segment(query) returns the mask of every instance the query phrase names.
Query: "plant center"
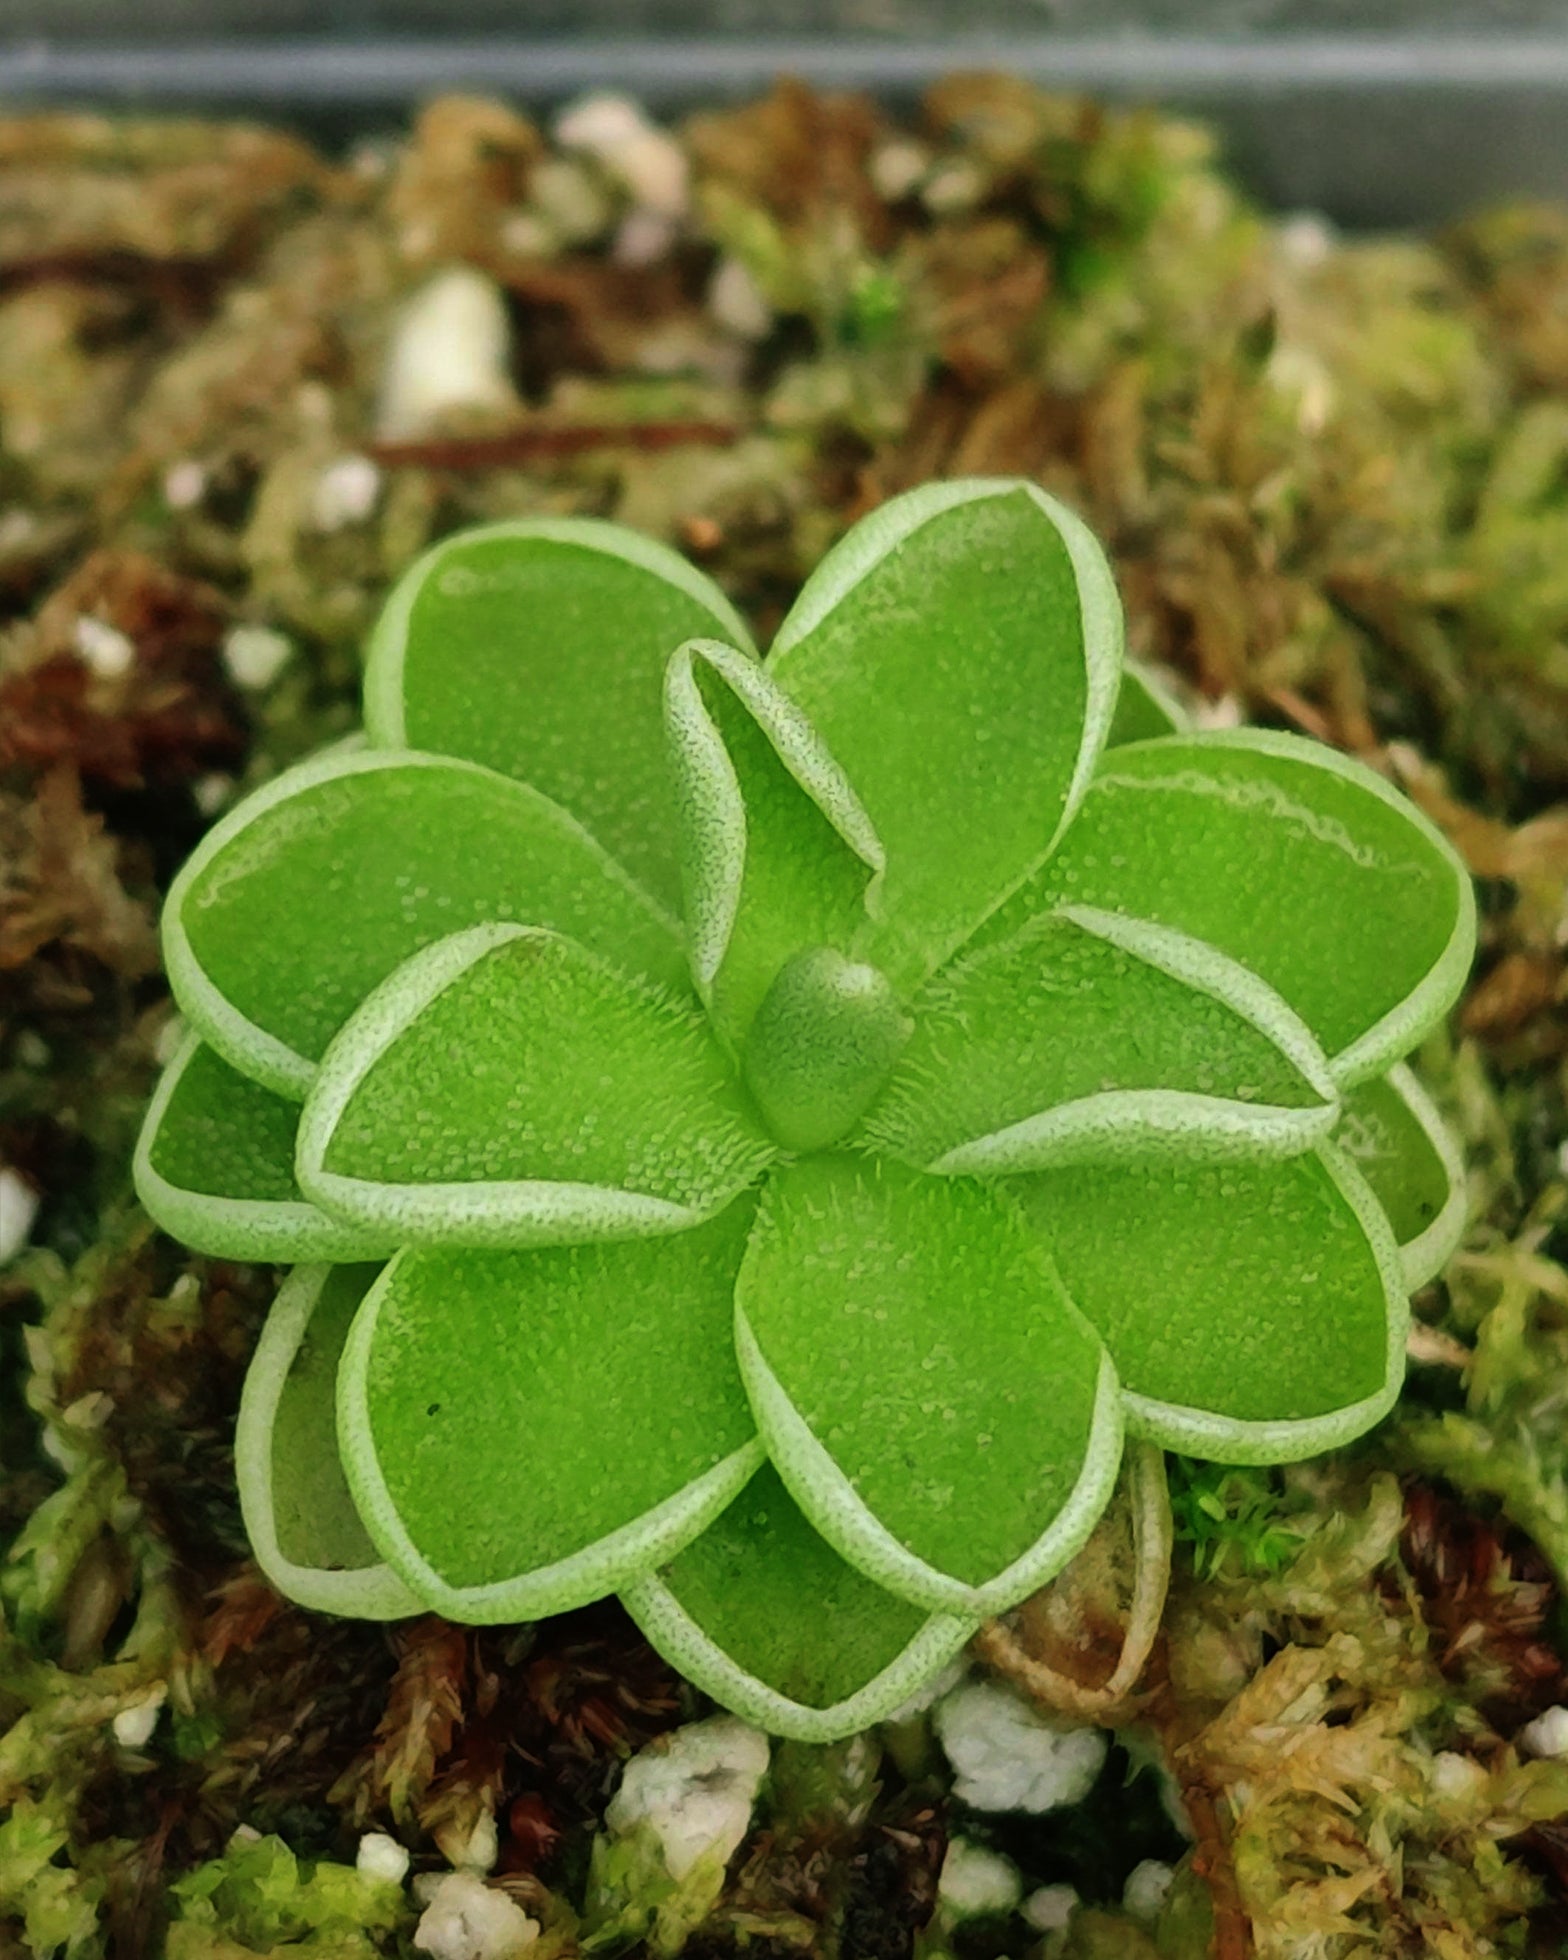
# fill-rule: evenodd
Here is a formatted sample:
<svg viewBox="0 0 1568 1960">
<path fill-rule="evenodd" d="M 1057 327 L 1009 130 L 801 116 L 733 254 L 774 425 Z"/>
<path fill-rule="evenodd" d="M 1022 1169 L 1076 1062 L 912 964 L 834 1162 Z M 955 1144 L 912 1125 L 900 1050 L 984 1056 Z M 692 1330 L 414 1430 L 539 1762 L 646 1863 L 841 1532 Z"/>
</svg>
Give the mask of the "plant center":
<svg viewBox="0 0 1568 1960">
<path fill-rule="evenodd" d="M 886 976 L 874 965 L 852 962 L 830 947 L 814 947 L 796 954 L 781 968 L 761 1003 L 744 1046 L 744 1077 L 773 1136 L 785 1148 L 796 1153 L 826 1148 L 841 1139 L 870 1106 L 886 1082 L 908 1035 L 908 1025 Z"/>
</svg>

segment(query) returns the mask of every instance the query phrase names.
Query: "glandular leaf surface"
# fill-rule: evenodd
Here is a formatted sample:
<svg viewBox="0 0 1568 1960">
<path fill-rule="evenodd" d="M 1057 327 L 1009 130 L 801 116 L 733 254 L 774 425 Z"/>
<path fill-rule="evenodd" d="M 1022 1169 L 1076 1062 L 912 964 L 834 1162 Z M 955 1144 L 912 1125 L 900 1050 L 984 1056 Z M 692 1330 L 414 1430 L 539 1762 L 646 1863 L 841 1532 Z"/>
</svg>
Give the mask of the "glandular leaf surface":
<svg viewBox="0 0 1568 1960">
<path fill-rule="evenodd" d="M 467 1622 L 531 1618 L 585 1604 L 673 1555 L 717 1516 L 762 1459 L 728 1339 L 733 1284 L 754 1207 L 744 1199 L 714 1222 L 666 1239 L 510 1253 L 406 1251 L 394 1261 L 364 1306 L 347 1349 L 340 1384 L 339 1419 L 350 1482 L 368 1529 L 390 1564 L 430 1607 Z"/>
<path fill-rule="evenodd" d="M 752 659 L 720 644 L 704 640 L 682 649 L 672 661 L 666 683 L 666 722 L 678 790 L 686 923 L 695 983 L 714 1024 L 736 1050 L 743 1044 L 758 1006 L 784 962 L 801 948 L 824 943 L 846 949 L 857 940 L 866 921 L 865 900 L 884 863 L 879 841 L 842 772 L 799 710 Z"/>
<path fill-rule="evenodd" d="M 1406 1287 L 1413 1292 L 1438 1274 L 1458 1246 L 1466 1221 L 1467 1208 L 1463 1162 L 1439 1114 L 1411 1070 L 1398 1064 L 1386 1077 L 1360 1084 L 1348 1093 L 1334 1139 L 1365 1177 L 1389 1219 L 1399 1246 Z"/>
<path fill-rule="evenodd" d="M 531 784 L 568 809 L 668 906 L 679 904 L 679 873 L 673 799 L 661 719 L 661 690 L 668 657 L 686 640 L 709 635 L 749 651 L 747 629 L 717 586 L 669 548 L 598 520 L 545 517 L 473 529 L 441 543 L 415 564 L 394 589 L 374 635 L 366 676 L 366 720 L 373 741 L 389 747 L 414 746 L 472 759 Z"/>
<path fill-rule="evenodd" d="M 296 1170 L 307 1196 L 346 1220 L 393 1228 L 404 1242 L 505 1247 L 681 1231 L 718 1210 L 756 1178 L 774 1154 L 716 1043 L 695 1013 L 557 935 L 498 925 L 476 928 L 428 948 L 400 969 L 360 1009 L 331 1047 L 302 1114 Z"/>
<path fill-rule="evenodd" d="M 1291 1155 L 1327 1133 L 1337 1109 L 1322 1052 L 1299 1020 L 1271 990 L 1202 943 L 1115 915 L 1068 908 L 1031 921 L 1010 937 L 953 962 L 913 1004 L 914 1031 L 885 1096 L 866 1125 L 871 1141 L 914 1164 L 946 1173 L 995 1174 L 1146 1150 L 1162 1142 L 1189 1155 Z"/>
<path fill-rule="evenodd" d="M 206 1039 L 238 1069 L 300 1100 L 331 1037 L 376 984 L 419 948 L 467 926 L 505 919 L 558 930 L 662 983 L 684 987 L 684 960 L 676 927 L 563 809 L 524 786 L 469 763 L 434 756 L 361 752 L 326 756 L 301 766 L 243 803 L 210 833 L 175 881 L 165 915 L 165 947 L 175 996 Z"/>
<path fill-rule="evenodd" d="M 189 1035 L 166 1069 L 147 1114 L 133 1164 L 138 1195 L 156 1222 L 191 1247 L 210 1256 L 259 1261 L 359 1260 L 389 1256 L 397 1247 L 388 1233 L 348 1226 L 307 1201 L 296 1183 L 294 1164 L 299 1107 L 236 1072 L 195 1035 Z"/>
<path fill-rule="evenodd" d="M 803 707 L 863 801 L 888 857 L 878 927 L 860 951 L 902 986 L 936 967 L 1042 859 L 1085 788 L 1113 715 L 1122 633 L 1120 608 L 1102 552 L 1078 519 L 1033 486 L 1010 479 L 931 484 L 884 505 L 823 559 L 781 627 L 766 665 L 777 683 Z"/>
<path fill-rule="evenodd" d="M 1405 1053 L 1453 1002 L 1465 978 L 1473 945 L 1474 900 L 1468 876 L 1453 851 L 1416 808 L 1366 768 L 1316 743 L 1263 730 L 1169 737 L 1115 750 L 1107 757 L 1074 825 L 1037 879 L 985 926 L 985 940 L 1002 936 L 1028 915 L 1067 904 L 1089 906 L 1168 926 L 1215 946 L 1267 982 L 1312 1029 L 1342 1084 L 1374 1075 Z"/>
<path fill-rule="evenodd" d="M 380 1269 L 379 1265 L 300 1265 L 283 1284 L 267 1320 L 248 1371 L 236 1427 L 235 1464 L 241 1508 L 249 1538 L 263 1571 L 288 1598 L 317 1610 L 374 1619 L 398 1618 L 423 1611 L 422 1603 L 382 1561 L 356 1510 L 339 1457 L 335 1396 L 339 1360 L 352 1320 Z"/>
<path fill-rule="evenodd" d="M 1078 1547 L 1106 1499 L 1120 1456 L 1120 1421 L 1114 1378 L 1098 1342 L 1068 1300 L 1011 1201 L 974 1180 L 922 1178 L 893 1163 L 823 1155 L 788 1164 L 771 1176 L 737 1287 L 737 1348 L 759 1428 L 792 1496 L 835 1549 L 875 1580 L 925 1608 L 975 1617 L 1005 1609 L 1044 1582 Z"/>
<path fill-rule="evenodd" d="M 1118 1367 L 1133 1426 L 1172 1448 L 1218 1461 L 1283 1461 L 1317 1453 L 1364 1431 L 1391 1405 L 1402 1377 L 1407 1307 L 1391 1231 L 1364 1181 L 1341 1156 L 1324 1147 L 1278 1163 L 1188 1164 L 1158 1156 L 1125 1164 L 1071 1167 L 1009 1180 L 1072 1297 L 1103 1338 Z"/>
<path fill-rule="evenodd" d="M 771 1466 L 763 1466 L 710 1527 L 667 1566 L 633 1583 L 622 1595 L 632 1615 L 665 1657 L 718 1701 L 772 1732 L 818 1742 L 856 1731 L 888 1715 L 955 1654 L 974 1631 L 976 1621 L 943 1614 L 931 1615 L 879 1587 L 839 1557 L 801 1515 Z"/>
</svg>

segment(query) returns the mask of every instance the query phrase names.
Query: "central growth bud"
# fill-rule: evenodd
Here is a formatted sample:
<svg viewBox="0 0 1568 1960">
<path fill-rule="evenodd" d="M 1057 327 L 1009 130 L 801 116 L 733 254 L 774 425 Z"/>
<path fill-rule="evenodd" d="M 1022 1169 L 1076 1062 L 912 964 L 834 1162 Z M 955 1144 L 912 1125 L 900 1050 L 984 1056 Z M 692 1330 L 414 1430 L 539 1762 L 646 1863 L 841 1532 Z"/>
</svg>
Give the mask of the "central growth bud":
<svg viewBox="0 0 1568 1960">
<path fill-rule="evenodd" d="M 789 1151 L 803 1152 L 825 1148 L 840 1140 L 872 1103 L 888 1079 L 909 1029 L 887 977 L 873 965 L 852 962 L 830 947 L 814 947 L 794 955 L 779 971 L 758 1009 L 745 1045 L 743 1064 L 746 1081 L 775 1139 Z"/>
</svg>

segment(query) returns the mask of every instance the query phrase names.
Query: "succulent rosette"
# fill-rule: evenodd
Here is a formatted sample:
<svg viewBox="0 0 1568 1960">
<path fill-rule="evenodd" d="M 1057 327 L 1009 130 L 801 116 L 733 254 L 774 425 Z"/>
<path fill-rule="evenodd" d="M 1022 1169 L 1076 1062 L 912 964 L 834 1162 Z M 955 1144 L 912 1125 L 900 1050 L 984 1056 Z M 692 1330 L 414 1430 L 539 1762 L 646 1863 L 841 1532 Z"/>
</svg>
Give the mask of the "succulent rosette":
<svg viewBox="0 0 1568 1960">
<path fill-rule="evenodd" d="M 1409 1294 L 1452 1250 L 1464 1209 L 1452 1145 L 1401 1060 L 1454 1001 L 1474 948 L 1470 882 L 1443 838 L 1377 774 L 1327 748 L 1278 732 L 1189 732 L 1124 662 L 1120 608 L 1104 556 L 1080 520 L 1028 482 L 943 482 L 891 501 L 853 529 L 807 582 L 764 661 L 723 592 L 671 551 L 606 523 L 542 518 L 452 536 L 395 587 L 368 652 L 364 741 L 321 754 L 254 793 L 214 828 L 177 878 L 164 916 L 168 968 L 191 1034 L 162 1079 L 137 1154 L 138 1189 L 156 1220 L 204 1253 L 300 1264 L 279 1293 L 247 1379 L 235 1451 L 243 1508 L 260 1564 L 297 1601 L 338 1614 L 528 1620 L 617 1592 L 660 1650 L 718 1700 L 769 1729 L 820 1740 L 881 1717 L 1075 1553 L 1110 1499 L 1126 1432 L 1219 1461 L 1288 1461 L 1349 1440 L 1387 1412 L 1401 1384 Z"/>
</svg>

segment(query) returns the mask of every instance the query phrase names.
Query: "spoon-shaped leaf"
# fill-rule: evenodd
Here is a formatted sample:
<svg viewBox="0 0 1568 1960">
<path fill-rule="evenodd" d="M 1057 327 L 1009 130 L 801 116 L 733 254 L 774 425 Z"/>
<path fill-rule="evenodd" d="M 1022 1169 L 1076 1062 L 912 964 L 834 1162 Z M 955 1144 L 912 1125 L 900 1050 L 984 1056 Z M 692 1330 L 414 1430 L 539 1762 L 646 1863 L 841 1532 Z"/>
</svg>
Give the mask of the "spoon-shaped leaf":
<svg viewBox="0 0 1568 1960">
<path fill-rule="evenodd" d="M 173 991 L 190 1020 L 230 1064 L 284 1095 L 303 1098 L 326 1043 L 375 985 L 418 948 L 467 925 L 504 919 L 554 928 L 668 985 L 684 985 L 684 964 L 676 927 L 565 811 L 528 788 L 477 766 L 441 757 L 364 751 L 331 754 L 302 765 L 247 799 L 211 831 L 175 880 L 164 915 L 165 952 Z"/>
<path fill-rule="evenodd" d="M 745 1200 L 715 1221 L 670 1239 L 514 1253 L 403 1252 L 386 1270 L 355 1322 L 340 1371 L 339 1424 L 348 1479 L 369 1531 L 390 1564 L 429 1606 L 461 1621 L 494 1622 L 567 1610 L 602 1596 L 676 1553 L 722 1511 L 762 1459 L 727 1337 L 733 1285 L 754 1206 Z"/>
<path fill-rule="evenodd" d="M 1363 766 L 1317 743 L 1264 730 L 1236 730 L 1167 738 L 1118 749 L 1108 757 L 1071 829 L 1043 873 L 985 927 L 984 940 L 1002 936 L 1027 916 L 1065 903 L 1092 906 L 1163 924 L 1207 941 L 1259 975 L 1287 1001 L 1321 1042 L 1341 1085 L 1378 1073 L 1411 1048 L 1458 996 L 1474 950 L 1474 901 L 1470 879 L 1452 849 L 1415 806 Z"/>
<path fill-rule="evenodd" d="M 285 1280 L 261 1334 L 247 1374 L 236 1426 L 235 1468 L 243 1520 L 259 1565 L 284 1596 L 315 1610 L 371 1619 L 390 1619 L 423 1612 L 423 1605 L 381 1559 L 356 1512 L 339 1457 L 334 1403 L 339 1359 L 353 1316 L 381 1268 L 367 1265 L 300 1266 Z"/>
<path fill-rule="evenodd" d="M 1129 1423 L 1139 1433 L 1188 1454 L 1229 1462 L 1287 1462 L 1337 1446 L 1371 1427 L 1390 1408 L 1402 1381 L 1408 1310 L 1397 1251 L 1387 1222 L 1360 1173 L 1330 1145 L 1276 1164 L 1187 1165 L 1156 1156 L 1136 1163 L 1072 1167 L 1009 1180 L 1078 1306 L 1104 1339 L 1124 1384 Z"/>
<path fill-rule="evenodd" d="M 710 635 L 749 649 L 747 629 L 718 587 L 674 551 L 615 525 L 576 518 L 534 518 L 470 530 L 436 545 L 395 586 L 373 635 L 365 682 L 365 718 L 373 742 L 386 747 L 410 746 L 470 758 L 531 784 L 569 810 L 668 906 L 678 902 L 679 883 L 674 813 L 661 724 L 661 689 L 668 656 L 687 639 Z"/>
<path fill-rule="evenodd" d="M 623 1589 L 623 1602 L 654 1646 L 687 1677 L 725 1706 L 772 1733 L 817 1743 L 856 1733 L 892 1713 L 953 1658 L 974 1631 L 977 1621 L 943 1614 L 931 1615 L 879 1587 L 839 1557 L 801 1516 L 771 1466 L 763 1466 L 714 1523 L 668 1565 Z"/>
<path fill-rule="evenodd" d="M 1031 922 L 1013 936 L 956 961 L 913 1003 L 914 1032 L 885 1095 L 865 1127 L 872 1144 L 939 1173 L 992 1175 L 1169 1146 L 1187 1157 L 1292 1155 L 1328 1133 L 1338 1104 L 1320 1048 L 1290 1009 L 1253 975 L 1200 941 L 1117 915 L 1069 907 Z"/>
<path fill-rule="evenodd" d="M 188 1036 L 163 1074 L 146 1115 L 132 1165 L 137 1194 L 156 1223 L 194 1249 L 210 1256 L 255 1261 L 361 1260 L 390 1257 L 397 1244 L 387 1233 L 347 1226 L 304 1199 L 295 1180 L 294 1163 L 299 1107 L 235 1072 L 194 1034 Z"/>
<path fill-rule="evenodd" d="M 922 978 L 963 942 L 983 917 L 1040 864 L 1082 797 L 1108 732 L 1116 699 L 1122 642 L 1121 611 L 1102 551 L 1079 519 L 1033 485 L 1011 479 L 933 484 L 893 500 L 862 522 L 820 563 L 783 624 L 768 660 L 769 674 L 800 704 L 859 793 L 888 855 L 878 930 L 860 952 L 902 985 Z"/>
<path fill-rule="evenodd" d="M 634 981 L 560 935 L 505 925 L 473 928 L 427 948 L 399 968 L 349 1021 L 328 1050 L 302 1114 L 295 1170 L 307 1196 L 337 1217 L 398 1235 L 400 1242 L 509 1247 L 681 1232 L 722 1208 L 758 1176 L 773 1155 L 726 1060 L 698 1015 L 643 981 Z"/>
<path fill-rule="evenodd" d="M 677 788 L 686 919 L 694 982 L 715 1024 L 738 1050 L 760 1002 L 785 961 L 804 946 L 849 947 L 864 924 L 866 890 L 883 868 L 881 845 L 847 780 L 801 712 L 750 657 L 712 641 L 694 641 L 674 655 L 666 679 L 666 725 Z"/>
<path fill-rule="evenodd" d="M 770 1455 L 804 1514 L 838 1552 L 876 1582 L 923 1607 L 975 1618 L 1005 1610 L 1045 1582 L 1082 1543 L 1107 1500 L 1120 1458 L 1121 1424 L 1114 1372 L 1010 1201 L 975 1181 L 923 1179 L 893 1164 L 813 1156 L 771 1177 L 736 1290 L 736 1337 L 743 1378 Z"/>
<path fill-rule="evenodd" d="M 1386 1077 L 1361 1084 L 1347 1094 L 1334 1140 L 1364 1175 L 1390 1221 L 1399 1245 L 1406 1290 L 1414 1292 L 1441 1272 L 1460 1242 L 1468 1215 L 1464 1165 L 1446 1125 L 1412 1072 L 1400 1063 Z"/>
<path fill-rule="evenodd" d="M 1108 749 L 1185 730 L 1191 727 L 1189 716 L 1158 676 L 1131 657 L 1124 660 L 1115 713 L 1106 745 Z"/>
</svg>

